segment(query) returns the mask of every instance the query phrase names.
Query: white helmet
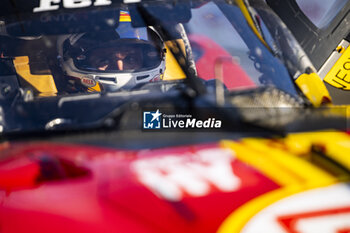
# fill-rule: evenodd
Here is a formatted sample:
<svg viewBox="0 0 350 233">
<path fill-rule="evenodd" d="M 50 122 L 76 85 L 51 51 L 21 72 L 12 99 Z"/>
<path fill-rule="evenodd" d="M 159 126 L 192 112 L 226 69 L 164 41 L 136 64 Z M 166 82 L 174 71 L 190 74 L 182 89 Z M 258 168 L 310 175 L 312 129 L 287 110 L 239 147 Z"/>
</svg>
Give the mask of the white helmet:
<svg viewBox="0 0 350 233">
<path fill-rule="evenodd" d="M 157 33 L 151 27 L 133 28 L 129 19 L 124 17 L 115 30 L 102 31 L 68 35 L 58 38 L 58 51 L 62 68 L 66 76 L 74 78 L 81 82 L 82 86 L 89 88 L 96 86 L 97 82 L 104 91 L 113 91 L 121 89 L 129 89 L 134 87 L 139 84 L 149 82 L 161 80 L 163 74 L 165 70 L 165 61 L 164 46 L 163 42 Z"/>
</svg>

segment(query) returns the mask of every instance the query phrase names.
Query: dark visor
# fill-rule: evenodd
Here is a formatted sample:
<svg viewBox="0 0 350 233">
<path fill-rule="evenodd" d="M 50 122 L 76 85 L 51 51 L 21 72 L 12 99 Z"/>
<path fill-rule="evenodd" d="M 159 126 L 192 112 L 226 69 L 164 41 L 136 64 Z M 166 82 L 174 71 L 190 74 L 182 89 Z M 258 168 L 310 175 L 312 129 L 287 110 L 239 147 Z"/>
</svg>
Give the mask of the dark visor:
<svg viewBox="0 0 350 233">
<path fill-rule="evenodd" d="M 92 71 L 105 72 L 114 72 L 133 71 L 133 72 L 151 69 L 159 66 L 162 60 L 161 50 L 150 43 L 142 41 L 133 41 L 126 43 L 125 39 L 122 43 L 115 42 L 115 43 L 89 49 L 89 50 L 82 53 L 74 58 L 74 62 L 77 68 L 84 70 Z"/>
</svg>

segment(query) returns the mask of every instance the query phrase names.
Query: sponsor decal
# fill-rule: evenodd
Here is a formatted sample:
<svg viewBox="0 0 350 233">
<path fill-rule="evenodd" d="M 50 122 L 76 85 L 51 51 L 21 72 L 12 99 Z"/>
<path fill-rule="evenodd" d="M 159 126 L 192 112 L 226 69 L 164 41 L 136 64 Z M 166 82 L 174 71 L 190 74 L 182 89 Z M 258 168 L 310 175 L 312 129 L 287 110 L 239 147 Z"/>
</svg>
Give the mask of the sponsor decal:
<svg viewBox="0 0 350 233">
<path fill-rule="evenodd" d="M 65 8 L 70 9 L 79 8 L 83 8 L 91 6 L 107 6 L 112 4 L 112 0 L 94 0 L 96 1 L 90 0 L 40 0 L 40 2 L 39 6 L 34 8 L 33 11 L 34 13 L 50 11 L 59 10 L 59 9 L 61 5 Z"/>
<path fill-rule="evenodd" d="M 126 11 L 121 10 L 120 13 L 119 23 L 120 22 L 131 22 L 131 18 L 129 13 L 130 12 Z"/>
<path fill-rule="evenodd" d="M 222 121 L 214 118 L 200 119 L 195 118 L 190 114 L 162 114 L 159 110 L 151 112 L 143 112 L 143 129 L 220 129 L 222 125 Z"/>
<path fill-rule="evenodd" d="M 92 87 L 96 86 L 96 81 L 92 79 L 84 77 L 84 78 L 81 79 L 81 83 L 85 86 L 88 87 Z"/>
<path fill-rule="evenodd" d="M 55 15 L 47 14 L 43 14 L 42 16 L 41 14 L 40 20 L 42 23 L 57 22 L 74 22 L 78 21 L 78 20 L 75 14 L 65 14 Z"/>
<path fill-rule="evenodd" d="M 192 152 L 187 152 L 179 154 L 171 154 L 164 156 L 139 159 L 132 163 L 131 167 L 139 182 L 151 190 L 156 195 L 161 198 L 173 201 L 179 201 L 186 196 L 195 197 L 205 196 L 216 190 L 224 192 L 231 192 L 239 189 L 241 185 L 241 179 L 234 174 L 232 164 L 235 160 L 232 150 L 217 148 L 210 148 Z"/>
<path fill-rule="evenodd" d="M 349 46 L 342 55 L 337 61 L 330 71 L 327 74 L 324 79 L 324 81 L 333 86 L 340 89 L 346 90 L 350 90 L 350 46 Z"/>
<path fill-rule="evenodd" d="M 251 219 L 250 219 L 241 232 L 248 233 L 254 233 L 259 232 L 263 228 L 264 232 L 275 233 L 311 233 L 316 232 L 341 233 L 350 232 L 350 190 L 348 184 L 338 184 L 316 189 L 299 193 L 278 201 L 264 209 Z"/>
<path fill-rule="evenodd" d="M 154 82 L 161 81 L 162 80 L 161 75 L 157 74 L 159 75 L 154 76 L 149 82 Z"/>
<path fill-rule="evenodd" d="M 323 232 L 336 233 L 350 233 L 350 206 L 346 207 L 320 210 L 319 211 L 303 212 L 291 215 L 277 217 L 278 222 L 283 226 L 287 233 L 293 233 Z"/>
</svg>

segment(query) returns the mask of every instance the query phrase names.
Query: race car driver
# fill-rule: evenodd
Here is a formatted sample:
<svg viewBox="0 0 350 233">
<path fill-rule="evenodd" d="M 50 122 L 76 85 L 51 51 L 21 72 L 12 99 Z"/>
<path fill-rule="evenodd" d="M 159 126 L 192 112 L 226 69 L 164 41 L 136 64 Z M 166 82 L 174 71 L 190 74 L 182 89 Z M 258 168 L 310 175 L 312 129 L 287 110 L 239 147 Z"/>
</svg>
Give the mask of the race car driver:
<svg viewBox="0 0 350 233">
<path fill-rule="evenodd" d="M 98 91 L 115 91 L 125 89 L 131 89 L 138 85 L 149 82 L 161 80 L 163 74 L 165 70 L 165 53 L 164 44 L 162 40 L 155 30 L 151 27 L 133 28 L 131 24 L 131 19 L 127 12 L 121 11 L 119 25 L 115 30 L 111 30 L 68 35 L 59 37 L 57 44 L 59 56 L 60 64 L 71 88 L 70 92 L 78 91 L 87 91 L 91 92 Z"/>
</svg>

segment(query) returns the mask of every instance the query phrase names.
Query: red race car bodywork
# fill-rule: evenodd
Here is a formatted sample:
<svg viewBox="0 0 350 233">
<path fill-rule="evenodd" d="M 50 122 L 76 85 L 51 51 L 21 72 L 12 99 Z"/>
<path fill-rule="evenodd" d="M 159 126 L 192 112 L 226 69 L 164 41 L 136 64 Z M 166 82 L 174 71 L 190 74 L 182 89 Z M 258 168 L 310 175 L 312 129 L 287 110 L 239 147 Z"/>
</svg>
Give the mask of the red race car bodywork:
<svg viewBox="0 0 350 233">
<path fill-rule="evenodd" d="M 221 147 L 217 144 L 183 147 L 145 151 L 122 151 L 92 147 L 46 144 L 13 145 L 10 159 L 1 163 L 0 171 L 2 192 L 1 222 L 2 232 L 30 232 L 181 232 L 214 232 L 232 211 L 257 196 L 280 187 L 260 172 L 236 159 L 233 151 Z"/>
<path fill-rule="evenodd" d="M 350 192 L 344 183 L 337 184 L 341 179 L 336 175 L 332 175 L 315 163 L 305 160 L 312 144 L 322 145 L 323 149 L 335 159 L 341 159 L 339 152 L 349 150 L 346 143 L 349 139 L 349 135 L 342 133 L 315 133 L 315 135 L 292 135 L 282 140 L 252 139 L 245 139 L 238 141 L 221 141 L 215 143 L 157 149 L 129 150 L 120 150 L 95 146 L 49 143 L 6 143 L 2 145 L 0 169 L 1 204 L 0 209 L 1 228 L 2 232 L 47 232 L 215 232 L 258 232 L 259 227 L 265 227 L 273 232 L 301 232 L 299 223 L 318 222 L 337 229 L 349 229 L 349 220 Z M 306 224 L 301 226 L 306 231 L 310 226 Z M 339 148 L 333 148 L 337 140 Z M 322 216 L 327 217 L 327 221 L 322 220 Z"/>
</svg>

